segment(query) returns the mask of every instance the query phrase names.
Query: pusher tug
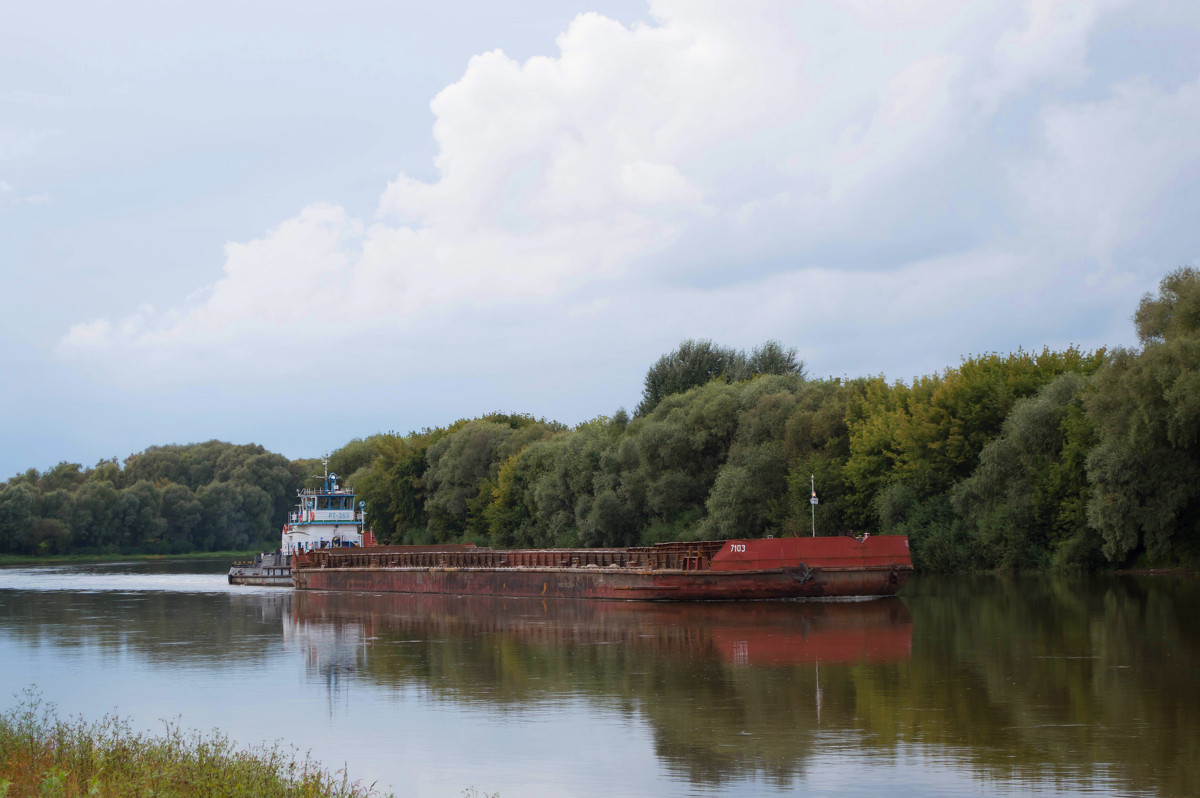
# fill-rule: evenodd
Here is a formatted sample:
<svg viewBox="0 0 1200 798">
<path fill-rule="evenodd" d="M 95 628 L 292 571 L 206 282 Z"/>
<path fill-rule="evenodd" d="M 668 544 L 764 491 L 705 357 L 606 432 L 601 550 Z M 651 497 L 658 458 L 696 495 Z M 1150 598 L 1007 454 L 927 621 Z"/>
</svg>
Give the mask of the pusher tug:
<svg viewBox="0 0 1200 798">
<path fill-rule="evenodd" d="M 230 584 L 266 585 L 291 587 L 293 583 L 291 569 L 294 554 L 316 550 L 357 547 L 374 543 L 371 533 L 364 530 L 365 510 L 363 501 L 356 504 L 354 492 L 339 486 L 337 474 L 328 472 L 328 459 L 323 459 L 324 474 L 320 488 L 297 490 L 298 504 L 296 510 L 290 513 L 282 531 L 280 548 L 274 553 L 259 554 L 251 561 L 235 562 L 229 571 L 228 580 Z"/>
</svg>

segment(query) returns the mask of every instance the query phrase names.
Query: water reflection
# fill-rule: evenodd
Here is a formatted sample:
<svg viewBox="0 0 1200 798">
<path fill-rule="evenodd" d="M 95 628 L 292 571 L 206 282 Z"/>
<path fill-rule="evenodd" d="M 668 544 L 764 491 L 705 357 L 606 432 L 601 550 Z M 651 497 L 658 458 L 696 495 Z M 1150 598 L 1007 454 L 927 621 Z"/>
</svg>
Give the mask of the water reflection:
<svg viewBox="0 0 1200 798">
<path fill-rule="evenodd" d="M 1001 578 L 920 580 L 904 599 L 845 604 L 664 605 L 298 592 L 283 626 L 310 650 L 309 659 L 391 689 L 417 688 L 440 700 L 524 709 L 576 697 L 650 723 L 657 759 L 672 772 L 702 786 L 756 777 L 782 786 L 803 778 L 811 758 L 832 752 L 849 756 L 867 752 L 880 764 L 926 750 L 989 781 L 1007 784 L 1054 784 L 1071 793 L 1110 792 L 1116 782 L 1126 794 L 1200 795 L 1196 764 L 1198 720 L 1178 708 L 1200 706 L 1194 667 L 1200 660 L 1195 583 L 1188 580 Z"/>
<path fill-rule="evenodd" d="M 396 690 L 417 689 L 436 699 L 459 704 L 484 703 L 495 709 L 523 712 L 585 698 L 591 706 L 651 724 L 656 756 L 673 773 L 707 785 L 763 774 L 787 781 L 798 774 L 822 730 L 853 727 L 854 711 L 844 698 L 855 668 L 890 667 L 912 656 L 913 621 L 899 599 L 850 603 L 652 604 L 497 598 L 350 594 L 301 592 L 294 595 L 283 635 L 302 646 L 314 680 L 336 690 L 351 667 L 361 679 Z"/>
<path fill-rule="evenodd" d="M 52 646 L 68 649 L 84 649 L 102 656 L 131 653 L 151 664 L 172 667 L 192 666 L 219 669 L 252 664 L 276 653 L 280 626 L 288 611 L 291 595 L 284 591 L 252 593 L 176 593 L 104 591 L 94 592 L 0 590 L 0 633 L 11 639 L 33 647 Z"/>
<path fill-rule="evenodd" d="M 1200 660 L 1200 590 L 1193 578 L 914 578 L 900 599 L 855 603 L 650 604 L 322 593 L 237 589 L 157 590 L 143 583 L 122 581 L 119 573 L 82 572 L 114 582 L 107 588 L 64 588 L 80 575 L 69 570 L 34 575 L 37 585 L 24 585 L 10 572 L 0 594 L 0 661 L 13 690 L 30 682 L 19 673 L 25 662 L 41 662 L 40 682 L 53 700 L 57 661 L 77 663 L 60 678 L 104 671 L 106 680 L 138 679 L 183 712 L 186 700 L 218 705 L 222 727 L 237 729 L 242 708 L 235 698 L 266 682 L 285 692 L 292 724 L 313 723 L 357 750 L 373 739 L 390 751 L 389 736 L 402 737 L 413 714 L 470 729 L 496 723 L 515 730 L 552 722 L 567 728 L 620 729 L 588 739 L 555 741 L 542 758 L 570 762 L 571 751 L 628 761 L 651 748 L 658 779 L 705 793 L 747 784 L 754 790 L 840 792 L 845 783 L 884 784 L 893 795 L 945 792 L 1200 795 L 1200 686 L 1195 677 Z M 499 788 L 475 752 L 442 748 L 419 755 L 438 757 L 457 769 L 451 779 Z M 492 763 L 531 756 L 516 731 L 511 740 L 487 738 Z M 615 782 L 574 786 L 582 794 L 613 794 Z M 281 727 L 250 739 L 292 735 L 294 727 Z M 382 774 L 400 789 L 410 771 Z M 181 668 L 190 671 L 185 690 L 175 687 Z"/>
<path fill-rule="evenodd" d="M 498 648 L 621 645 L 651 656 L 716 661 L 735 666 L 779 666 L 821 662 L 896 661 L 911 657 L 912 617 L 897 598 L 866 602 L 823 603 L 667 604 L 384 594 L 347 594 L 303 591 L 292 597 L 290 618 L 284 622 L 284 638 L 301 642 L 311 662 L 337 662 L 343 668 L 351 651 L 365 654 L 364 640 L 372 640 L 372 648 L 402 637 L 407 643 L 478 639 Z"/>
<path fill-rule="evenodd" d="M 1200 747 L 1200 721 L 1191 709 L 1200 705 L 1200 686 L 1195 677 L 1200 658 L 1200 619 L 1194 611 L 1200 594 L 1195 578 L 1148 577 L 1074 578 L 1007 578 L 920 579 L 905 596 L 914 618 L 914 657 L 903 683 L 893 688 L 872 728 L 893 729 L 897 739 L 934 750 L 954 750 L 976 770 L 996 779 L 1026 778 L 1070 780 L 1105 793 L 1104 778 L 1118 779 L 1123 794 L 1200 795 L 1200 774 L 1196 755 Z"/>
</svg>

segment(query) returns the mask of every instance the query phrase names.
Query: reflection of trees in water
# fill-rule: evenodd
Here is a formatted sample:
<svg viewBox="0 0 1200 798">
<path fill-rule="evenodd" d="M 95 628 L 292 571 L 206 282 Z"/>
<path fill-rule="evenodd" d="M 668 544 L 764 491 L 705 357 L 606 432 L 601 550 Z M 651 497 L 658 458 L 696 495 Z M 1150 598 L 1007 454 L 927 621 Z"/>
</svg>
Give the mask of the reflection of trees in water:
<svg viewBox="0 0 1200 798">
<path fill-rule="evenodd" d="M 905 598 L 914 616 L 914 659 L 897 685 L 859 682 L 860 703 L 874 710 L 866 719 L 870 729 L 893 729 L 896 739 L 958 753 L 993 777 L 1052 777 L 1084 782 L 1107 775 L 1136 789 L 1179 796 L 1200 794 L 1196 757 L 1200 727 L 1194 714 L 1180 708 L 1200 706 L 1200 689 L 1193 676 L 1200 657 L 1200 636 L 1191 610 L 1200 594 L 1194 579 L 1058 578 L 921 580 Z"/>
<path fill-rule="evenodd" d="M 582 696 L 609 710 L 646 718 L 654 736 L 656 754 L 669 768 L 700 784 L 757 774 L 787 782 L 800 771 L 817 730 L 817 666 L 821 663 L 821 682 L 844 681 L 850 668 L 890 668 L 911 655 L 912 620 L 897 599 L 858 603 L 654 604 L 299 592 L 294 598 L 295 626 L 319 629 L 337 625 L 358 627 L 369 640 L 370 663 L 363 665 L 361 676 L 392 687 L 417 686 L 444 700 L 487 703 L 492 708 L 524 710 L 531 705 Z M 844 727 L 853 714 L 841 707 L 837 692 L 832 705 L 836 716 L 824 724 Z"/>
<path fill-rule="evenodd" d="M 1190 709 L 1200 705 L 1194 669 L 1200 658 L 1200 622 L 1190 614 L 1200 595 L 1194 580 L 1162 578 L 961 578 L 914 581 L 901 601 L 856 604 L 660 605 L 298 593 L 292 606 L 297 622 L 360 627 L 369 643 L 358 651 L 359 676 L 390 686 L 417 686 L 442 699 L 517 709 L 579 695 L 604 708 L 647 719 L 659 759 L 671 770 L 703 785 L 754 776 L 786 785 L 803 772 L 811 755 L 847 747 L 890 757 L 911 745 L 957 759 L 982 778 L 1060 780 L 1066 785 L 1116 784 L 1169 796 L 1200 795 L 1200 724 Z"/>
<path fill-rule="evenodd" d="M 207 667 L 219 668 L 261 660 L 277 653 L 277 649 L 266 642 L 276 638 L 282 617 L 290 611 L 291 591 L 236 594 L 228 593 L 18 591 L 0 590 L 0 628 L 6 636 L 31 644 L 68 648 L 85 647 L 113 654 L 131 650 L 154 664 L 202 663 Z"/>
<path fill-rule="evenodd" d="M 574 697 L 646 723 L 663 766 L 701 785 L 754 776 L 787 784 L 804 771 L 813 755 L 849 746 L 888 758 L 911 748 L 958 759 L 964 768 L 990 780 L 1061 779 L 1066 788 L 1110 775 L 1121 792 L 1143 790 L 1166 796 L 1200 795 L 1200 686 L 1194 676 L 1200 657 L 1200 589 L 1193 578 L 958 578 L 912 580 L 901 600 L 846 604 L 788 604 L 682 605 L 274 592 L 205 593 L 0 591 L 0 633 L 25 644 L 136 655 L 165 668 L 182 664 L 217 669 L 262 661 L 279 653 L 281 632 L 297 644 L 333 700 L 350 678 L 418 690 L 438 699 L 514 712 Z"/>
</svg>

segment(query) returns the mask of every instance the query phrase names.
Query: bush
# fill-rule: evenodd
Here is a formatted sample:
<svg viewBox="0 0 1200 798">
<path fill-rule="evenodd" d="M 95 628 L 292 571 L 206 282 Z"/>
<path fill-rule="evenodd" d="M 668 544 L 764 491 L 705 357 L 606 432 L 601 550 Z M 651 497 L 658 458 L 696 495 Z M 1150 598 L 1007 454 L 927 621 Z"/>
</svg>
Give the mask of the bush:
<svg viewBox="0 0 1200 798">
<path fill-rule="evenodd" d="M 152 736 L 132 731 L 129 721 L 110 716 L 91 723 L 79 719 L 59 720 L 52 705 L 46 704 L 35 690 L 26 690 L 15 708 L 0 716 L 0 795 L 83 796 L 125 796 L 130 795 L 185 796 L 195 795 L 266 798 L 288 796 L 353 798 L 380 795 L 372 788 L 350 782 L 347 773 L 330 774 L 307 755 L 298 760 L 295 749 L 284 750 L 278 745 L 240 749 L 218 731 L 206 736 L 170 725 L 162 735 Z"/>
</svg>

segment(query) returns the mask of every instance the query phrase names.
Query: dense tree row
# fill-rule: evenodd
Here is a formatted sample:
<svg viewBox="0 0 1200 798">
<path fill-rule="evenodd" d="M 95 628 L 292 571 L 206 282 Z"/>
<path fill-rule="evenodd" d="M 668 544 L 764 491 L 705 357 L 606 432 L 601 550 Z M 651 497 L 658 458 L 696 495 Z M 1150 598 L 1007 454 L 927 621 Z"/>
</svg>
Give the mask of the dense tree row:
<svg viewBox="0 0 1200 798">
<path fill-rule="evenodd" d="M 1163 279 L 1158 296 L 1144 296 L 1135 317 L 1141 347 L 1092 352 L 1074 350 L 977 355 L 950 369 L 905 383 L 881 378 L 809 380 L 794 351 L 771 341 L 749 353 L 689 339 L 651 366 L 633 418 L 625 410 L 572 427 L 524 415 L 496 413 L 406 435 L 387 433 L 353 441 L 332 454 L 330 466 L 366 499 L 372 526 L 383 542 L 410 543 L 472 541 L 497 547 L 618 546 L 677 540 L 809 533 L 811 479 L 822 497 L 815 521 L 817 535 L 864 531 L 909 535 L 918 567 L 928 570 L 1062 568 L 1193 562 L 1200 559 L 1200 272 L 1182 268 Z M 111 460 L 86 471 L 72 464 L 17 476 L 0 488 L 0 551 L 135 550 L 181 551 L 259 545 L 272 547 L 301 475 L 313 474 L 314 461 L 289 462 L 258 447 L 215 443 L 151 448 L 120 465 Z"/>
<path fill-rule="evenodd" d="M 311 463 L 300 461 L 294 463 L 259 446 L 209 442 L 201 444 L 153 447 L 118 464 L 116 459 L 101 461 L 90 469 L 64 462 L 43 473 L 32 469 L 11 479 L 0 488 L 0 554 L 123 553 L 171 553 L 277 547 L 279 530 L 294 499 L 295 490 Z"/>
<path fill-rule="evenodd" d="M 882 529 L 908 532 L 916 543 L 929 543 L 926 560 L 941 567 L 979 564 L 939 553 L 943 536 L 961 532 L 934 528 L 942 516 L 962 525 L 963 514 L 950 505 L 958 485 L 973 478 L 982 448 L 1000 435 L 1013 407 L 1062 380 L 1081 382 L 1102 364 L 1104 355 L 1070 351 L 987 355 L 909 385 L 880 379 L 808 380 L 799 374 L 765 375 L 738 382 L 714 381 L 662 399 L 650 412 L 630 420 L 620 413 L 568 429 L 526 417 L 491 416 L 407 436 L 378 436 L 369 442 L 377 454 L 350 479 L 367 500 L 377 533 L 397 542 L 418 543 L 472 540 L 497 546 L 616 546 L 676 540 L 808 533 L 810 523 L 809 486 L 814 475 L 823 500 L 816 518 L 818 534 Z"/>
<path fill-rule="evenodd" d="M 495 546 L 614 546 L 687 539 L 804 534 L 812 523 L 807 498 L 814 477 L 822 500 L 816 518 L 817 534 L 869 531 L 909 535 L 918 565 L 925 570 L 1089 568 L 1194 561 L 1200 550 L 1200 273 L 1184 268 L 1163 279 L 1159 295 L 1144 297 L 1135 317 L 1141 344 L 1137 350 L 1023 352 L 974 356 L 953 368 L 906 383 L 873 378 L 811 380 L 794 354 L 771 341 L 749 355 L 704 341 L 687 341 L 649 368 L 641 401 L 632 420 L 623 410 L 569 429 L 529 417 L 494 415 L 408 435 L 384 435 L 353 443 L 337 455 L 353 460 L 352 483 L 365 495 L 378 533 L 387 541 L 416 543 L 468 540 Z"/>
</svg>

